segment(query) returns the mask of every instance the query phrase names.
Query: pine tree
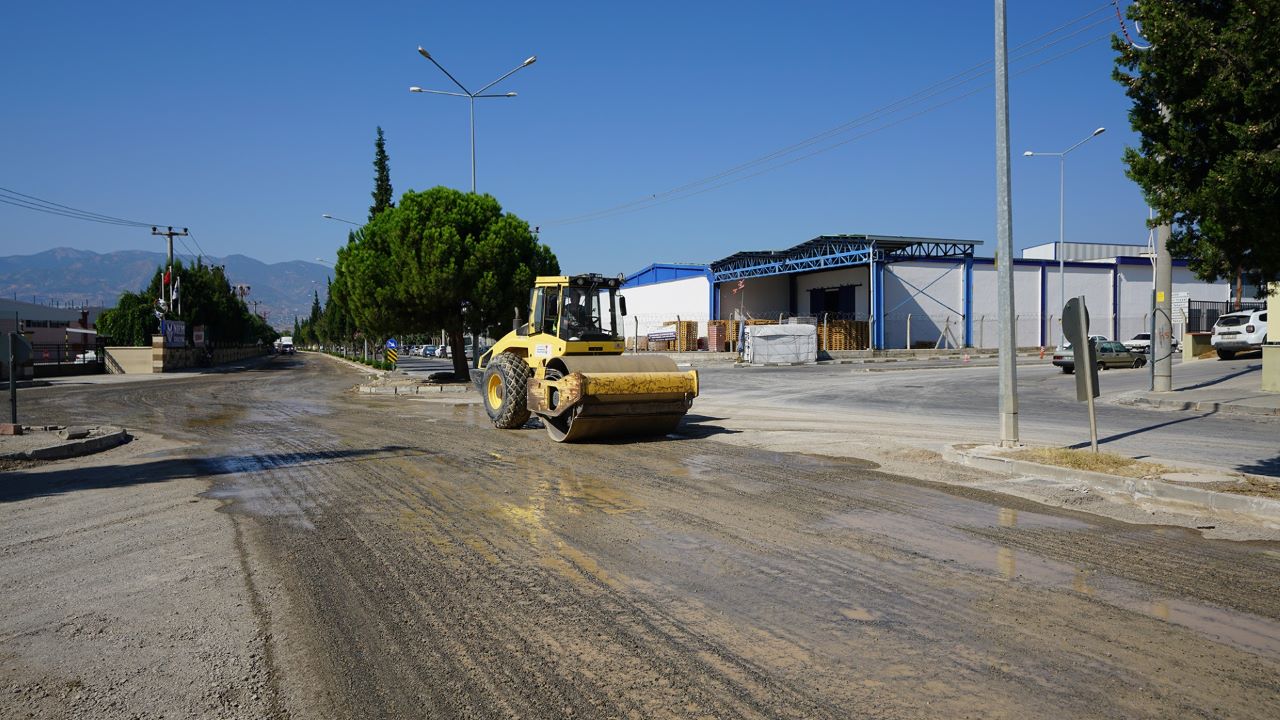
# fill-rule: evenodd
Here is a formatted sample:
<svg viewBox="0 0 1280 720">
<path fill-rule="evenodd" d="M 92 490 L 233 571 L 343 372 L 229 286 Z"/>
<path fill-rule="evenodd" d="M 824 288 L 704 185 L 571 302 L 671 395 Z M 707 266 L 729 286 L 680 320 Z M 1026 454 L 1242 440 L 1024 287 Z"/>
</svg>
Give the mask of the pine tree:
<svg viewBox="0 0 1280 720">
<path fill-rule="evenodd" d="M 375 186 L 372 196 L 374 203 L 370 208 L 369 219 L 371 221 L 384 210 L 394 207 L 393 196 L 393 191 L 390 178 L 389 159 L 385 149 L 385 141 L 382 128 L 378 126 L 375 144 L 375 158 L 373 162 L 375 170 Z"/>
</svg>

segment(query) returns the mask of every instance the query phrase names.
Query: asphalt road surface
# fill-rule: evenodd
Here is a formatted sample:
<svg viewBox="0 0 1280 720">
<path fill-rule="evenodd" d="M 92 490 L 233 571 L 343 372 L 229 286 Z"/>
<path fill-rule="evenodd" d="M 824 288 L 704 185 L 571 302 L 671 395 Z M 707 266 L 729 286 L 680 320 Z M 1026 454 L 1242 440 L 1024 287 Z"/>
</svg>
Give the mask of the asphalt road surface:
<svg viewBox="0 0 1280 720">
<path fill-rule="evenodd" d="M 677 435 L 650 441 L 571 446 L 552 443 L 541 428 L 495 431 L 473 398 L 364 396 L 350 392 L 360 373 L 328 357 L 300 353 L 244 372 L 154 382 L 54 387 L 25 393 L 25 411 L 42 422 L 112 421 L 175 443 L 170 450 L 115 449 L 88 464 L 12 470 L 0 484 L 0 519 L 9 529 L 0 557 L 0 666 L 13 689 L 0 688 L 0 715 L 127 717 L 764 718 L 1279 717 L 1280 708 L 1280 545 L 1206 540 L 1194 531 L 1129 524 L 883 471 L 870 462 L 773 451 L 720 440 L 752 436 L 726 417 L 734 405 L 763 419 L 766 402 L 749 397 L 785 380 L 770 372 L 717 370 L 703 375 L 708 397 Z M 944 401 L 954 386 L 907 373 L 858 378 L 828 368 L 831 381 L 788 396 L 790 418 L 821 400 L 887 417 L 891 408 L 962 424 L 967 414 Z M 209 566 L 223 569 L 205 582 L 159 582 L 172 607 L 78 595 L 76 578 L 125 583 L 152 576 L 161 554 L 199 579 Z M 126 536 L 141 547 L 176 504 L 202 540 L 199 552 L 173 550 L 168 536 L 104 564 L 102 548 Z M 126 669 L 101 687 L 81 628 L 100 615 L 106 628 L 134 627 L 112 662 Z M 219 691 L 186 701 L 182 663 L 201 668 L 216 651 L 227 655 Z M 164 636 L 151 615 L 177 614 L 205 632 Z M 862 383 L 865 407 L 842 399 L 845 381 Z M 970 424 L 989 422 L 986 402 L 966 410 Z M 222 603 L 193 615 L 186 603 Z M 108 527 L 92 518 L 128 514 Z M 200 496 L 171 490 L 197 484 Z"/>
</svg>

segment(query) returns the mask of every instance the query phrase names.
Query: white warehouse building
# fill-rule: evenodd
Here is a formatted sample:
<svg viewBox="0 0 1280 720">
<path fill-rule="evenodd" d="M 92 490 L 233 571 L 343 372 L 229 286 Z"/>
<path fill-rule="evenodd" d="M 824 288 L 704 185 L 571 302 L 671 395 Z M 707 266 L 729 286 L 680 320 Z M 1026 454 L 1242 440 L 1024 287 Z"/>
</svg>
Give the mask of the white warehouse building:
<svg viewBox="0 0 1280 720">
<path fill-rule="evenodd" d="M 997 343 L 998 314 L 995 259 L 974 256 L 978 241 L 873 235 L 822 236 L 785 250 L 740 252 L 705 266 L 654 264 L 626 278 L 624 289 L 628 304 L 627 335 L 656 332 L 675 319 L 704 321 L 734 318 L 737 311 L 747 318 L 775 320 L 800 316 L 817 320 L 842 319 L 868 322 L 871 347 L 879 349 L 915 347 L 994 347 Z M 1017 343 L 1023 347 L 1055 345 L 1059 331 L 1061 297 L 1085 296 L 1093 332 L 1122 339 L 1149 330 L 1153 288 L 1153 266 L 1142 245 L 1096 245 L 1075 243 L 1068 246 L 1061 266 L 1064 282 L 1060 284 L 1054 244 L 1027 249 L 1025 257 L 1013 259 Z M 1226 302 L 1231 296 L 1228 282 L 1207 283 L 1196 279 L 1183 260 L 1173 262 L 1173 293 L 1193 301 Z"/>
</svg>

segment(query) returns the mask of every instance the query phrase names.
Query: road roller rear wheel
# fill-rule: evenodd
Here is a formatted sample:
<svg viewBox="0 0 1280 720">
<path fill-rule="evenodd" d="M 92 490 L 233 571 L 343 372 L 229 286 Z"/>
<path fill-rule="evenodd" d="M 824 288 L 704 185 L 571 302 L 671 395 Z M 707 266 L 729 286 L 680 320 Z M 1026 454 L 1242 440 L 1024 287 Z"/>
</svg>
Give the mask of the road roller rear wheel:
<svg viewBox="0 0 1280 720">
<path fill-rule="evenodd" d="M 503 429 L 519 428 L 527 422 L 530 416 L 527 406 L 527 383 L 530 373 L 530 369 L 523 359 L 510 353 L 501 353 L 490 360 L 484 371 L 481 388 L 485 410 L 496 427 Z"/>
</svg>

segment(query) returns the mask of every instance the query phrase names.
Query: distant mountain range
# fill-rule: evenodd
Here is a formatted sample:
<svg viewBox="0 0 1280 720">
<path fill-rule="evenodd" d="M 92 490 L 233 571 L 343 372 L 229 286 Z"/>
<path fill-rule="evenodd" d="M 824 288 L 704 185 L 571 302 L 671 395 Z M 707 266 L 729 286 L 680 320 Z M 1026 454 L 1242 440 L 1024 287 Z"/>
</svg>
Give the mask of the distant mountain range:
<svg viewBox="0 0 1280 720">
<path fill-rule="evenodd" d="M 114 306 L 122 292 L 143 290 L 157 269 L 166 263 L 166 254 L 139 250 L 99 253 L 69 248 L 58 248 L 35 254 L 0 257 L 0 296 L 41 304 L 68 306 Z M 205 265 L 223 265 L 232 285 L 244 284 L 250 287 L 246 302 L 258 301 L 256 312 L 265 315 L 272 327 L 291 328 L 295 317 L 304 318 L 309 315 L 314 292 L 318 292 L 322 306 L 326 299 L 327 279 L 332 276 L 332 268 L 316 263 L 297 261 L 269 264 L 238 254 L 220 258 L 203 258 Z"/>
</svg>

